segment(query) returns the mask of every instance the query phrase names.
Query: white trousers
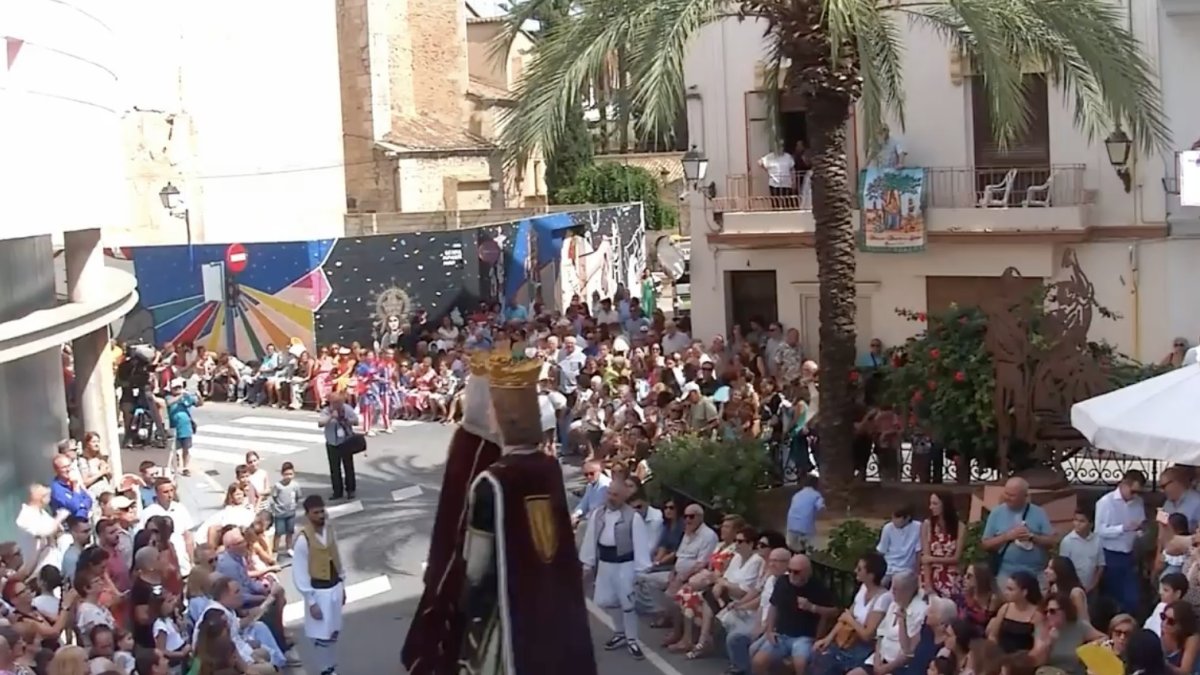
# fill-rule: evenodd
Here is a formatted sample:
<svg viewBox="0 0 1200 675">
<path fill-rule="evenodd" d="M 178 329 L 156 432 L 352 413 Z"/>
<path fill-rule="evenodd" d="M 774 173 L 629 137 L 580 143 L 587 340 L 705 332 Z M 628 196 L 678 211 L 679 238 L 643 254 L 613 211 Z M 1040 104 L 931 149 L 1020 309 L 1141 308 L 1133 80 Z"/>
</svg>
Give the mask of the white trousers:
<svg viewBox="0 0 1200 675">
<path fill-rule="evenodd" d="M 633 562 L 619 563 L 609 563 L 601 561 L 597 565 L 593 600 L 600 607 L 606 610 L 613 622 L 615 633 L 624 634 L 629 641 L 638 641 L 638 621 L 635 609 L 635 570 Z"/>
</svg>

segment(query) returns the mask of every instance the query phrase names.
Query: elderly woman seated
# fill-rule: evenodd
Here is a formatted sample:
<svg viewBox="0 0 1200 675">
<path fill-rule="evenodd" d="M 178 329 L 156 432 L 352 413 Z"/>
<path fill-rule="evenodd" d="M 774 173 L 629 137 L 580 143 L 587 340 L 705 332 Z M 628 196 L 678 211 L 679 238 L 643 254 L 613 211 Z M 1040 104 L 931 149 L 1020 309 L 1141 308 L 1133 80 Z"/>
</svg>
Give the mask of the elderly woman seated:
<svg viewBox="0 0 1200 675">
<path fill-rule="evenodd" d="M 893 602 L 882 619 L 876 632 L 876 647 L 862 665 L 850 671 L 850 675 L 922 675 L 936 656 L 947 625 L 957 617 L 957 606 L 946 598 L 934 597 L 927 601 L 919 595 L 919 578 L 911 572 L 901 571 L 892 578 Z"/>
</svg>

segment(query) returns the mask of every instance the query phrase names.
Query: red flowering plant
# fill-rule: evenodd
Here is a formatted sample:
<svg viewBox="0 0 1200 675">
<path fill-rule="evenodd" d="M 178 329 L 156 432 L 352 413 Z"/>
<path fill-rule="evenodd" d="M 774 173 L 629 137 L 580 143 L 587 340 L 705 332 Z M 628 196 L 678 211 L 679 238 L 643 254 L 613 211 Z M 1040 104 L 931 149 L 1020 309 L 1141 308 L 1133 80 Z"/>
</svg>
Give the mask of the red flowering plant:
<svg viewBox="0 0 1200 675">
<path fill-rule="evenodd" d="M 984 342 L 988 317 L 977 307 L 952 306 L 945 311 L 931 314 L 897 308 L 897 314 L 915 323 L 924 324 L 924 330 L 893 350 L 882 398 L 901 411 L 908 422 L 907 436 L 927 435 L 944 446 L 949 456 L 957 457 L 960 453 L 986 467 L 995 468 L 998 460 L 995 415 L 993 404 L 995 379 L 993 362 Z M 1090 354 L 1102 367 L 1110 387 L 1120 388 L 1163 372 L 1160 367 L 1143 365 L 1118 352 L 1106 343 L 1088 343 Z M 1029 324 L 1029 340 L 1034 353 L 1040 353 L 1058 337 L 1042 335 L 1042 312 L 1035 312 Z M 1028 458 L 1028 448 L 1012 447 L 1009 451 L 1010 463 L 1020 467 Z M 1029 299 L 1039 309 L 1044 306 L 1047 289 L 1043 287 Z M 1107 320 L 1120 320 L 1120 316 L 1096 304 L 1097 312 Z"/>
<path fill-rule="evenodd" d="M 883 398 L 897 408 L 908 422 L 908 436 L 927 435 L 942 443 L 953 456 L 961 452 L 990 464 L 996 455 L 995 421 L 993 407 L 994 371 L 991 358 L 984 345 L 987 317 L 976 307 L 952 307 L 944 312 L 929 314 L 898 308 L 896 313 L 912 322 L 924 324 L 926 329 L 892 351 Z"/>
</svg>

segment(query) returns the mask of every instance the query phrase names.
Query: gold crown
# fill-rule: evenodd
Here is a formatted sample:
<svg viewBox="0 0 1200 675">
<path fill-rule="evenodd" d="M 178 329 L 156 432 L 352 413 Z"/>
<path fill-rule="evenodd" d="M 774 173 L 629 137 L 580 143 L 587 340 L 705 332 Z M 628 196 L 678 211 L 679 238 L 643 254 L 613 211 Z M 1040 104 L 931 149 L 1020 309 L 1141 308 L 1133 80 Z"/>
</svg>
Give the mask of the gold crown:
<svg viewBox="0 0 1200 675">
<path fill-rule="evenodd" d="M 512 351 L 496 351 L 489 357 L 488 364 L 489 383 L 491 387 L 505 389 L 520 389 L 535 388 L 540 378 L 542 367 L 541 359 L 514 358 Z"/>
<path fill-rule="evenodd" d="M 469 353 L 468 361 L 470 373 L 477 376 L 486 376 L 488 373 L 489 359 L 489 352 L 482 350 L 476 350 Z"/>
</svg>

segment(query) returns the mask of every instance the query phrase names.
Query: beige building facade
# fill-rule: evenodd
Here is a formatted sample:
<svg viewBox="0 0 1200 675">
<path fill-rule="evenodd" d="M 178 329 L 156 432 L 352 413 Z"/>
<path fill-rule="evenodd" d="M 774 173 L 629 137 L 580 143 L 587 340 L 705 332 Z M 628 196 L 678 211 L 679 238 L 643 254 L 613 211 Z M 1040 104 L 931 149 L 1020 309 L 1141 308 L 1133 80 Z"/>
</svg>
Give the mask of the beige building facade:
<svg viewBox="0 0 1200 675">
<path fill-rule="evenodd" d="M 419 212 L 473 210 L 525 205 L 527 194 L 543 183 L 539 171 L 506 171 L 494 142 L 498 129 L 500 110 L 511 104 L 511 89 L 520 74 L 529 39 L 522 35 L 508 51 L 508 58 L 492 58 L 491 41 L 501 24 L 483 19 L 464 3 L 433 0 L 337 0 L 338 61 L 340 74 L 347 211 L 351 213 Z"/>
<path fill-rule="evenodd" d="M 1159 73 L 1174 139 L 1169 153 L 1131 158 L 1129 192 L 1111 166 L 1102 139 L 1090 140 L 1073 126 L 1070 106 L 1041 73 L 1029 73 L 1030 132 L 1015 153 L 996 148 L 981 114 L 979 83 L 939 37 L 919 26 L 905 26 L 906 128 L 893 127 L 907 167 L 924 169 L 925 248 L 909 253 L 858 253 L 858 347 L 863 350 L 873 336 L 897 345 L 921 328 L 896 314 L 896 310 L 935 311 L 952 303 L 973 304 L 993 292 L 1005 267 L 1013 266 L 1030 279 L 1053 281 L 1070 273 L 1061 265 L 1067 248 L 1073 250 L 1094 285 L 1098 302 L 1121 316 L 1118 320 L 1095 319 L 1091 335 L 1145 361 L 1162 359 L 1176 336 L 1200 339 L 1200 309 L 1192 291 L 1200 282 L 1200 209 L 1179 206 L 1177 153 L 1200 137 L 1199 93 L 1186 82 L 1190 65 L 1200 59 L 1200 21 L 1185 5 L 1164 1 L 1133 4 L 1130 22 Z M 798 328 L 810 353 L 818 349 L 818 285 L 810 204 L 803 199 L 771 200 L 767 176 L 757 162 L 770 151 L 763 81 L 763 25 L 729 20 L 705 28 L 690 49 L 686 65 L 690 138 L 709 159 L 708 179 L 714 182 L 717 196 L 690 195 L 692 320 L 696 337 L 707 339 L 757 317 Z M 867 164 L 862 128 L 852 117 L 847 151 L 853 176 Z M 784 99 L 780 105 L 785 136 L 802 137 L 803 112 Z M 986 203 L 987 187 L 1002 182 L 1011 171 L 1010 191 L 1003 200 Z M 1028 190 L 1049 183 L 1046 193 Z"/>
</svg>

